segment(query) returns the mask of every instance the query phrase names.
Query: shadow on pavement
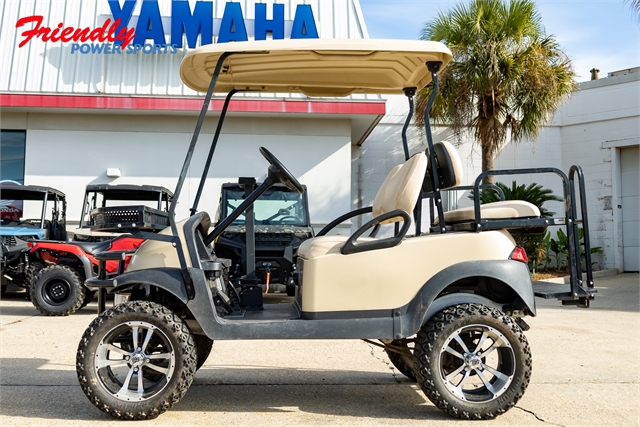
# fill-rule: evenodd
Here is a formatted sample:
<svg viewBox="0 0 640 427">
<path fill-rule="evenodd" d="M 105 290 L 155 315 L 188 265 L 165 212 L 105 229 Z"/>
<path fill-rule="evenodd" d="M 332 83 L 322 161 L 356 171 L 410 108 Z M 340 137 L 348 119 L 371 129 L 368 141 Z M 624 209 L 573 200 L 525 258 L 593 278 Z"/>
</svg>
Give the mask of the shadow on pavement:
<svg viewBox="0 0 640 427">
<path fill-rule="evenodd" d="M 597 290 L 595 298 L 591 303 L 589 310 L 601 310 L 612 311 L 633 312 L 637 313 L 640 309 L 640 275 L 636 273 L 626 273 L 615 276 L 594 279 L 594 283 Z M 562 306 L 560 301 L 553 299 L 547 300 L 536 298 L 536 307 L 548 309 L 547 308 L 584 311 L 584 309 L 568 306 Z"/>
<path fill-rule="evenodd" d="M 296 370 L 292 373 L 287 369 L 269 369 L 266 376 L 262 368 L 205 368 L 197 374 L 194 382 L 185 396 L 171 411 L 218 412 L 259 413 L 280 413 L 301 411 L 314 414 L 408 420 L 413 418 L 438 420 L 447 419 L 446 415 L 432 405 L 424 396 L 417 385 L 404 379 L 400 382 L 389 382 L 387 377 L 386 383 L 368 382 L 349 384 L 353 379 L 378 378 L 376 373 L 341 371 L 346 383 L 309 384 L 305 377 L 322 377 L 323 373 L 311 370 Z M 0 359 L 0 366 L 4 372 L 12 371 L 10 378 L 0 374 L 1 397 L 0 416 L 68 420 L 108 420 L 110 416 L 101 412 L 86 398 L 77 382 L 74 369 L 58 370 L 53 366 L 42 367 L 50 362 L 45 359 L 12 359 Z M 207 380 L 215 370 L 224 370 L 227 378 L 243 378 L 249 380 L 260 377 L 254 384 L 228 383 L 212 384 Z M 277 384 L 284 376 L 297 382 L 294 384 Z"/>
</svg>

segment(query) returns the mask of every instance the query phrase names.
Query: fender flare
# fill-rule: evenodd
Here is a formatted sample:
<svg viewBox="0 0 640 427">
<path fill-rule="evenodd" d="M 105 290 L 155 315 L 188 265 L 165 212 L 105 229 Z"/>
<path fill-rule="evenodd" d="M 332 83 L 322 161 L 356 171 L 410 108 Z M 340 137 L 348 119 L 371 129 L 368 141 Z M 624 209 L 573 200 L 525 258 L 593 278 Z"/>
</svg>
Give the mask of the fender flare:
<svg viewBox="0 0 640 427">
<path fill-rule="evenodd" d="M 72 246 L 65 243 L 59 243 L 59 242 L 48 244 L 50 242 L 37 242 L 35 246 L 30 249 L 30 253 L 37 255 L 42 250 L 49 249 L 49 250 L 65 252 L 73 255 L 77 257 L 81 263 L 83 267 L 85 278 L 85 280 L 93 278 L 94 274 L 91 261 L 85 252 L 81 248 Z M 88 288 L 91 290 L 95 290 L 98 288 Z"/>
<path fill-rule="evenodd" d="M 107 288 L 109 293 L 118 293 L 126 290 L 135 285 L 150 285 L 164 290 L 173 295 L 186 305 L 189 300 L 181 270 L 178 268 L 158 268 L 132 271 L 123 273 L 115 278 L 115 286 L 111 288 Z"/>
<path fill-rule="evenodd" d="M 395 333 L 396 337 L 405 337 L 414 335 L 432 315 L 449 306 L 461 303 L 478 303 L 488 305 L 503 310 L 508 303 L 499 303 L 484 296 L 468 292 L 459 292 L 445 295 L 438 298 L 439 294 L 450 285 L 461 280 L 477 277 L 489 278 L 502 283 L 510 288 L 524 304 L 534 317 L 536 313 L 535 298 L 527 265 L 518 261 L 508 260 L 488 260 L 484 261 L 468 261 L 452 265 L 439 272 L 428 280 L 418 292 L 411 302 L 396 311 Z"/>
</svg>

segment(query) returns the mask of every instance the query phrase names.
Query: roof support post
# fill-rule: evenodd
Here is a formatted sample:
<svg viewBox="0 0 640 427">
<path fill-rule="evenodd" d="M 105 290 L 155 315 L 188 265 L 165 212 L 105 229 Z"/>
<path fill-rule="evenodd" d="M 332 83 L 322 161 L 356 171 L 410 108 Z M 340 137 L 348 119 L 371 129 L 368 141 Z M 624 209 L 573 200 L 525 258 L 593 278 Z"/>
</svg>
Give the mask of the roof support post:
<svg viewBox="0 0 640 427">
<path fill-rule="evenodd" d="M 405 160 L 406 162 L 410 157 L 407 136 L 407 130 L 413 116 L 414 110 L 414 97 L 417 91 L 417 87 L 410 87 L 402 89 L 409 102 L 409 111 L 402 130 L 402 137 Z M 415 236 L 419 236 L 421 233 L 422 211 L 422 197 L 419 197 L 413 212 L 415 227 Z M 395 231 L 397 235 L 399 230 Z"/>
<path fill-rule="evenodd" d="M 224 122 L 231 98 L 239 91 L 234 89 L 228 93 L 221 111 L 217 126 L 203 171 L 199 185 L 190 214 L 193 215 L 197 212 L 197 208 L 206 180 L 210 166 L 221 132 L 222 126 Z"/>
<path fill-rule="evenodd" d="M 425 131 L 427 139 L 429 154 L 429 162 L 431 170 L 432 181 L 434 190 L 434 201 L 438 212 L 440 233 L 445 233 L 446 229 L 444 221 L 441 192 L 439 186 L 439 177 L 437 173 L 437 167 L 435 159 L 433 139 L 429 119 L 429 114 L 432 107 L 439 88 L 438 73 L 443 63 L 439 61 L 428 61 L 426 65 L 432 76 L 432 80 L 434 85 L 432 93 L 428 101 L 424 114 Z"/>
</svg>

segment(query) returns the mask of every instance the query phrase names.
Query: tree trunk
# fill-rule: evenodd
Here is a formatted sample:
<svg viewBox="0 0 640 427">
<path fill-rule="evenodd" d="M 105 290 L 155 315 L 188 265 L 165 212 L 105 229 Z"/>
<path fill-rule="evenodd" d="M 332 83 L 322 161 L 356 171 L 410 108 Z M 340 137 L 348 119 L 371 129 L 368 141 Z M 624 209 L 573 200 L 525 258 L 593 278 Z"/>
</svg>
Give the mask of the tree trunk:
<svg viewBox="0 0 640 427">
<path fill-rule="evenodd" d="M 482 145 L 482 173 L 489 170 L 493 170 L 493 163 L 494 159 L 487 146 Z M 494 176 L 488 176 L 483 179 L 483 184 L 494 184 Z"/>
</svg>

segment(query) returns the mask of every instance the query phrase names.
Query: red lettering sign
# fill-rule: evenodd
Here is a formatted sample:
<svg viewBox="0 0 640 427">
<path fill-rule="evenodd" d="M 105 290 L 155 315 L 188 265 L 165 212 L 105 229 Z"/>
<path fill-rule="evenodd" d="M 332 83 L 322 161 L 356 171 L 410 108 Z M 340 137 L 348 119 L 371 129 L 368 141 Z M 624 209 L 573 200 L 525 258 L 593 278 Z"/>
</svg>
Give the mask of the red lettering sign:
<svg viewBox="0 0 640 427">
<path fill-rule="evenodd" d="M 121 41 L 124 49 L 135 37 L 135 31 L 133 28 L 121 27 L 116 36 L 116 31 L 120 26 L 121 20 L 118 19 L 111 23 L 111 19 L 107 19 L 102 26 L 94 29 L 88 28 L 83 28 L 65 27 L 63 23 L 59 23 L 57 27 L 53 29 L 42 25 L 43 20 L 43 16 L 39 15 L 24 17 L 19 19 L 16 24 L 16 28 L 22 27 L 30 23 L 34 24 L 33 28 L 24 31 L 20 34 L 23 38 L 18 47 L 21 48 L 34 38 L 39 38 L 45 42 L 51 41 L 54 42 L 62 41 L 63 42 L 77 41 L 86 42 L 89 40 L 93 42 L 99 41 L 103 43 L 108 40 L 110 42 Z"/>
</svg>

